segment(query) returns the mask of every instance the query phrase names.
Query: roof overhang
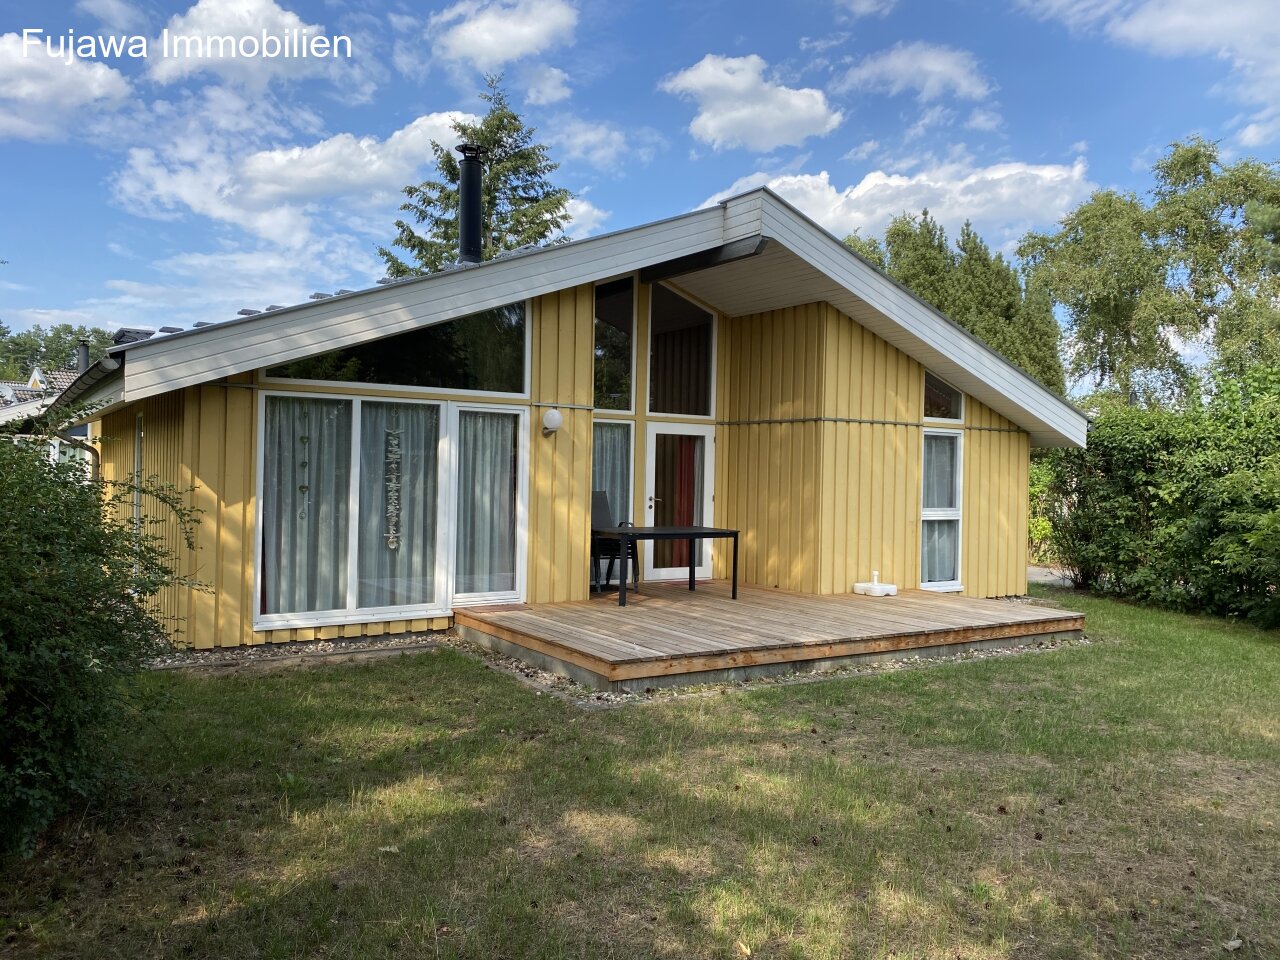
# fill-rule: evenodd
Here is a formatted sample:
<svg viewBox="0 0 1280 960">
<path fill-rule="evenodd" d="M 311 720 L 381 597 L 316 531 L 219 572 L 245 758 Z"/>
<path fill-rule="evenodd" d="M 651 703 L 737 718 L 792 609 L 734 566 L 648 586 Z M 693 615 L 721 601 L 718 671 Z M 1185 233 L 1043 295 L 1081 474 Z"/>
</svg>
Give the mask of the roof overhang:
<svg viewBox="0 0 1280 960">
<path fill-rule="evenodd" d="M 66 393 L 88 394 L 92 385 L 101 399 L 119 404 L 443 322 L 494 307 L 637 271 L 647 280 L 675 279 L 679 286 L 729 317 L 824 300 L 959 388 L 1028 432 L 1034 446 L 1085 446 L 1088 420 L 1081 412 L 856 254 L 832 235 L 767 189 L 759 189 L 701 210 L 616 233 L 548 247 L 455 270 L 423 276 L 194 330 L 124 345 L 112 358 L 128 358 L 127 371 L 114 371 L 120 382 L 108 396 L 97 386 L 107 373 L 82 386 L 95 364 Z"/>
</svg>

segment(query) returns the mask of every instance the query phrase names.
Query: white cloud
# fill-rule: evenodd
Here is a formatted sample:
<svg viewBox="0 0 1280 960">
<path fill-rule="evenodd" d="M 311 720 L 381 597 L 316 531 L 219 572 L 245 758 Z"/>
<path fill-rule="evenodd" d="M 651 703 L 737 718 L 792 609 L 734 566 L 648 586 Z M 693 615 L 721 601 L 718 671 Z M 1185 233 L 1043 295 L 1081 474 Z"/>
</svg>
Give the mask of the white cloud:
<svg viewBox="0 0 1280 960">
<path fill-rule="evenodd" d="M 838 32 L 827 37 L 813 38 L 803 36 L 799 42 L 800 49 L 805 52 L 823 53 L 844 43 L 849 39 L 850 34 L 846 32 Z"/>
<path fill-rule="evenodd" d="M 880 141 L 873 139 L 869 139 L 864 141 L 844 154 L 841 159 L 845 160 L 858 161 L 868 159 L 874 152 L 880 148 Z"/>
<path fill-rule="evenodd" d="M 736 147 L 765 152 L 786 145 L 798 145 L 811 136 L 822 136 L 834 130 L 843 121 L 843 114 L 829 105 L 822 91 L 810 88 L 789 88 L 765 76 L 767 64 L 758 54 L 735 58 L 709 54 L 696 64 L 664 80 L 660 89 L 693 100 L 699 109 L 688 130 L 694 137 L 718 149 Z"/>
<path fill-rule="evenodd" d="M 537 55 L 558 46 L 572 43 L 578 18 L 577 10 L 566 0 L 462 0 L 428 19 L 428 31 L 434 38 L 434 52 L 443 60 L 464 61 L 483 71 L 492 71 L 506 63 Z"/>
<path fill-rule="evenodd" d="M 949 94 L 962 99 L 981 100 L 995 89 L 994 84 L 982 74 L 976 57 L 970 51 L 916 40 L 910 43 L 900 42 L 893 47 L 867 57 L 848 71 L 837 86 L 842 91 L 863 90 L 894 95 L 913 90 L 920 101 L 927 102 Z"/>
<path fill-rule="evenodd" d="M 914 123 L 904 131 L 903 138 L 905 142 L 920 138 L 931 129 L 938 127 L 951 125 L 955 117 L 954 111 L 940 105 L 935 104 L 924 109 Z"/>
<path fill-rule="evenodd" d="M 260 89 L 276 78 L 296 79 L 332 73 L 344 61 L 331 59 L 223 56 L 229 52 L 220 45 L 210 50 L 210 44 L 202 43 L 188 47 L 184 45 L 171 50 L 169 56 L 152 55 L 148 61 L 150 77 L 161 83 L 173 83 L 202 72 L 211 73 L 227 81 Z M 264 31 L 273 37 L 292 36 L 292 31 L 306 31 L 311 37 L 327 34 L 324 25 L 307 23 L 295 13 L 281 7 L 273 0 L 200 0 L 184 13 L 175 15 L 167 23 L 170 35 L 205 39 L 212 37 L 254 37 L 260 40 Z M 152 43 L 158 49 L 159 39 Z"/>
<path fill-rule="evenodd" d="M 143 28 L 145 24 L 145 18 L 141 11 L 125 0 L 78 0 L 74 7 L 77 12 L 93 17 L 109 29 L 118 33 L 132 33 Z"/>
<path fill-rule="evenodd" d="M 965 123 L 966 128 L 984 132 L 996 132 L 1003 124 L 1003 119 L 999 112 L 993 109 L 978 107 L 974 107 Z"/>
<path fill-rule="evenodd" d="M 526 101 L 531 105 L 540 106 L 553 104 L 568 98 L 571 93 L 568 83 L 568 74 L 557 68 L 540 64 L 526 75 Z"/>
<path fill-rule="evenodd" d="M 828 173 L 775 175 L 760 172 L 740 179 L 726 190 L 706 200 L 708 206 L 730 196 L 765 184 L 839 237 L 859 229 L 864 235 L 881 233 L 891 218 L 904 212 L 915 213 L 926 207 L 953 235 L 968 218 L 998 247 L 1017 240 L 1028 229 L 1052 225 L 1090 194 L 1097 186 L 1088 179 L 1086 162 L 1080 158 L 1071 165 L 1003 163 L 978 168 L 966 155 L 936 163 L 910 176 L 876 170 L 849 187 L 833 185 Z"/>
<path fill-rule="evenodd" d="M 357 137 L 349 133 L 342 133 L 311 145 L 276 148 L 253 153 L 244 159 L 237 174 L 243 184 L 243 196 L 250 202 L 273 203 L 283 200 L 313 201 L 320 198 L 399 189 L 417 176 L 423 164 L 432 158 L 431 143 L 435 141 L 450 149 L 457 138 L 452 128 L 455 121 L 478 122 L 479 117 L 454 111 L 424 115 L 382 140 L 372 136 Z"/>
<path fill-rule="evenodd" d="M 77 118 L 89 108 L 111 108 L 123 102 L 130 92 L 130 84 L 121 73 L 102 63 L 73 59 L 71 63 L 47 55 L 43 44 L 26 48 L 19 33 L 0 34 L 0 138 L 39 140 L 63 139 L 71 135 Z"/>
<path fill-rule="evenodd" d="M 281 136 L 302 137 L 293 113 L 266 97 L 256 99 L 226 88 L 209 87 L 153 114 L 147 145 L 131 148 L 113 184 L 116 200 L 134 213 L 159 219 L 174 219 L 193 214 L 241 228 L 256 238 L 293 250 L 313 242 L 311 224 L 318 215 L 351 229 L 390 229 L 400 187 L 420 179 L 423 166 L 432 160 L 430 141 L 452 145 L 451 121 L 457 117 L 472 121 L 478 119 L 469 114 L 439 113 L 422 116 L 386 138 L 340 134 L 305 145 L 280 145 Z M 324 206 L 339 197 L 343 203 Z"/>
<path fill-rule="evenodd" d="M 1230 77 L 1223 89 L 1239 101 L 1256 106 L 1254 114 L 1239 119 L 1236 136 L 1243 147 L 1258 147 L 1280 138 L 1280 61 L 1275 54 L 1280 45 L 1280 21 L 1274 0 L 1225 0 L 1219 3 L 1207 3 L 1202 0 L 1020 0 L 1021 5 L 1038 18 L 1057 20 L 1076 30 L 1099 29 L 1116 42 L 1161 56 L 1215 57 L 1229 63 Z"/>
<path fill-rule="evenodd" d="M 1069 152 L 1073 154 L 1083 154 L 1088 152 L 1089 145 L 1087 140 L 1082 139 L 1073 143 L 1069 148 Z"/>
<path fill-rule="evenodd" d="M 547 143 L 558 151 L 559 156 L 569 160 L 581 160 L 600 168 L 614 168 L 629 150 L 629 146 L 626 135 L 620 130 L 605 123 L 595 123 L 575 117 L 569 116 L 556 119 L 544 129 L 544 133 Z"/>
<path fill-rule="evenodd" d="M 875 15 L 880 16 L 886 15 L 895 8 L 899 0 L 837 0 L 837 5 L 850 15 L 856 18 Z"/>
<path fill-rule="evenodd" d="M 567 211 L 572 219 L 568 226 L 566 233 L 572 239 L 581 239 L 596 233 L 603 224 L 612 214 L 608 211 L 604 211 L 583 197 L 579 196 L 569 201 Z"/>
</svg>

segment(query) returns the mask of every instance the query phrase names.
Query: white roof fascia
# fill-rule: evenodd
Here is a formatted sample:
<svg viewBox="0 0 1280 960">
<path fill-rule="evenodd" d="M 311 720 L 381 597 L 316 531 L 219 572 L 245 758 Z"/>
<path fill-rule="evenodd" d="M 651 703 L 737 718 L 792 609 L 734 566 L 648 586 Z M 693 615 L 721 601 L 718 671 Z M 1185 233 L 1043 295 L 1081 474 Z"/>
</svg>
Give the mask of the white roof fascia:
<svg viewBox="0 0 1280 960">
<path fill-rule="evenodd" d="M 627 272 L 722 245 L 724 208 L 713 207 L 624 231 L 542 249 L 532 253 L 304 304 L 296 307 L 133 344 L 128 346 L 124 398 L 130 401 L 408 331 Z"/>
<path fill-rule="evenodd" d="M 785 246 L 884 316 L 885 324 L 872 332 L 903 350 L 943 378 L 1029 432 L 1034 446 L 1084 446 L 1089 418 L 966 331 L 857 256 L 837 238 L 766 189 L 761 215 L 761 233 Z"/>
</svg>

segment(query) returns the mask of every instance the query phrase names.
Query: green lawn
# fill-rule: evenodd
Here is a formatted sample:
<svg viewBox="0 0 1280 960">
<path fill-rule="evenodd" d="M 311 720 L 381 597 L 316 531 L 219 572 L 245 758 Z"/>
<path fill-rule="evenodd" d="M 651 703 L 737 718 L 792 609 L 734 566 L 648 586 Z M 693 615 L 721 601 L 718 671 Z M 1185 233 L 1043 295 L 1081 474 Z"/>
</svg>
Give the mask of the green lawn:
<svg viewBox="0 0 1280 960">
<path fill-rule="evenodd" d="M 587 711 L 534 691 L 452 650 L 372 663 L 241 677 L 153 675 L 148 684 L 171 697 L 156 727 L 135 734 L 140 785 L 111 807 L 71 819 L 55 844 L 34 861 L 0 866 L 0 953 L 65 957 L 744 957 L 1119 957 L 1222 956 L 1225 941 L 1243 939 L 1239 957 L 1280 957 L 1280 635 L 1066 595 L 1088 618 L 1093 643 L 1050 652 Z"/>
</svg>

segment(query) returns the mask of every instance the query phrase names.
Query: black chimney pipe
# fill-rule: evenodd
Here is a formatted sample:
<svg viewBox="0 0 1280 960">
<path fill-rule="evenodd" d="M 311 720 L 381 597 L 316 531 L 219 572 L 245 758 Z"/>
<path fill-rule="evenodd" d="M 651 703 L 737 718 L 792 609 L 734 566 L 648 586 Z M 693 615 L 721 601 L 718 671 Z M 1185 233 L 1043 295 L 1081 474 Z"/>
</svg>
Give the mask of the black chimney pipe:
<svg viewBox="0 0 1280 960">
<path fill-rule="evenodd" d="M 87 339 L 80 339 L 77 343 L 76 351 L 77 365 L 77 374 L 83 374 L 90 366 L 90 360 L 89 343 Z"/>
<path fill-rule="evenodd" d="M 458 226 L 459 230 L 459 262 L 479 264 L 483 260 L 482 237 L 482 182 L 484 149 L 475 144 L 463 143 L 454 148 L 463 156 L 460 161 Z"/>
</svg>

